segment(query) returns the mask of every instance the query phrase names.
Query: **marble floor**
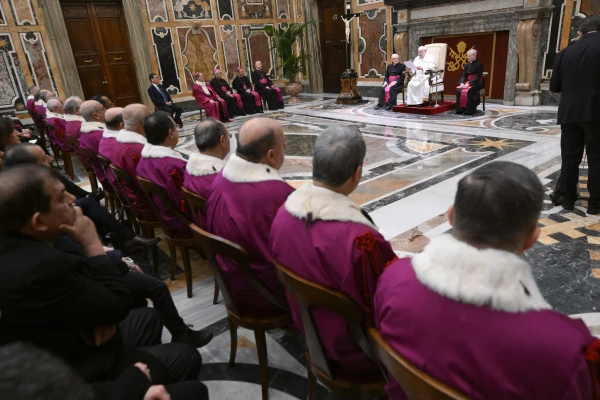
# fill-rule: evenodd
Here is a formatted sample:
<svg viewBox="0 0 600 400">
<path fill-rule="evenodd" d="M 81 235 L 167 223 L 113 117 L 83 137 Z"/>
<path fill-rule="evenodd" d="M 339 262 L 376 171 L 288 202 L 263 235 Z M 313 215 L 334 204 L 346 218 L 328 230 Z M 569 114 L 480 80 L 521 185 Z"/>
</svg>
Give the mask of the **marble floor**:
<svg viewBox="0 0 600 400">
<path fill-rule="evenodd" d="M 333 95 L 304 95 L 299 103 L 291 104 L 286 100 L 286 109 L 265 113 L 268 117 L 278 120 L 284 129 L 288 145 L 282 175 L 295 188 L 311 179 L 313 145 L 320 132 L 332 125 L 351 125 L 359 128 L 368 144 L 363 179 L 352 197 L 368 212 L 398 254 L 409 256 L 420 251 L 434 237 L 450 230 L 445 212 L 452 203 L 458 181 L 476 167 L 495 160 L 515 161 L 528 167 L 537 173 L 549 194 L 556 183 L 560 167 L 560 129 L 556 124 L 557 107 L 519 107 L 488 103 L 473 116 L 463 116 L 449 112 L 430 117 L 374 110 L 374 98 L 354 106 L 336 105 Z M 595 334 L 600 332 L 600 315 L 594 313 L 600 301 L 600 218 L 586 215 L 583 201 L 572 213 L 553 206 L 547 197 L 539 223 L 543 234 L 533 248 L 524 255 L 531 264 L 538 283 L 545 297 L 558 311 L 583 318 Z M 223 399 L 259 398 L 257 359 L 253 333 L 243 329 L 239 330 L 237 363 L 234 369 L 227 368 L 230 344 L 226 315 L 222 300 L 218 305 L 212 305 L 213 281 L 205 262 L 198 257 L 194 259 L 194 298 L 188 299 L 182 289 L 183 276 L 172 286 L 176 303 L 186 322 L 213 330 L 216 337 L 206 348 L 200 349 L 204 362 L 201 379 L 207 383 L 212 398 Z M 301 399 L 306 397 L 306 374 L 302 337 L 290 330 L 268 332 L 271 399 Z M 196 150 L 193 140 L 193 127 L 199 116 L 196 112 L 186 114 L 177 149 L 186 157 Z M 233 138 L 245 120 L 253 117 L 241 117 L 226 125 Z M 586 194 L 587 169 L 582 164 L 581 193 Z M 320 387 L 317 399 L 339 398 Z M 171 340 L 166 331 L 163 340 Z"/>
</svg>

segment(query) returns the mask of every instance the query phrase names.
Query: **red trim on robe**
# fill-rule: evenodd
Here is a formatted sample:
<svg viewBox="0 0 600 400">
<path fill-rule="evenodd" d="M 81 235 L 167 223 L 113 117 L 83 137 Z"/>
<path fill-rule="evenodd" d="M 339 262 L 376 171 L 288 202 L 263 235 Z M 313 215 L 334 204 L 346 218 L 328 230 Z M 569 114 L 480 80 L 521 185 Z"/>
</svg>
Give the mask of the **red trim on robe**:
<svg viewBox="0 0 600 400">
<path fill-rule="evenodd" d="M 385 94 L 384 99 L 384 103 L 388 103 L 389 97 L 390 96 L 389 93 L 392 87 L 391 84 L 392 82 L 396 82 L 399 78 L 399 76 L 395 75 L 393 76 L 389 76 L 388 84 L 385 88 L 384 90 Z"/>
<path fill-rule="evenodd" d="M 183 179 L 181 174 L 179 170 L 175 168 L 169 174 L 175 181 L 176 183 L 179 187 L 181 199 L 180 200 L 180 211 L 185 213 L 186 209 L 186 204 L 183 189 Z"/>
<path fill-rule="evenodd" d="M 597 339 L 589 345 L 587 347 L 585 350 L 585 358 L 587 362 L 594 390 L 594 399 L 599 400 L 600 398 L 600 339 Z"/>
<path fill-rule="evenodd" d="M 466 108 L 468 99 L 467 95 L 471 87 L 470 85 L 469 87 L 461 90 L 460 105 L 461 108 Z M 476 74 L 469 74 L 467 78 L 467 82 L 471 81 L 472 79 L 476 77 Z"/>
<path fill-rule="evenodd" d="M 372 298 L 368 284 L 369 272 L 369 261 L 375 275 L 375 283 L 379 277 L 380 277 L 384 267 L 383 257 L 377 244 L 377 240 L 372 232 L 368 231 L 354 238 L 354 242 L 356 246 L 362 253 L 362 271 L 364 283 L 364 290 L 363 294 L 367 316 L 367 322 L 370 327 L 374 326 Z"/>
<path fill-rule="evenodd" d="M 134 154 L 130 156 L 136 168 L 141 158 L 141 155 L 139 154 Z"/>
</svg>

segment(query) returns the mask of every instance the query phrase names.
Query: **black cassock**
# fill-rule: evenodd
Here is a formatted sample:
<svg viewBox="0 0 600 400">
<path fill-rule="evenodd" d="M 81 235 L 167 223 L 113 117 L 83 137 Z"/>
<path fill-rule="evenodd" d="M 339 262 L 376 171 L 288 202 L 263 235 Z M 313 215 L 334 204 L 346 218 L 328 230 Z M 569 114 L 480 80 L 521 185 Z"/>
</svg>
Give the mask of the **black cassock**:
<svg viewBox="0 0 600 400">
<path fill-rule="evenodd" d="M 244 107 L 247 113 L 253 114 L 259 111 L 262 111 L 262 106 L 258 107 L 255 100 L 255 96 L 253 94 L 246 91 L 248 89 L 253 90 L 251 83 L 247 76 L 240 77 L 239 75 L 234 78 L 232 82 L 232 86 L 237 92 L 241 96 Z M 243 88 L 245 84 L 246 88 Z"/>
<path fill-rule="evenodd" d="M 401 63 L 395 64 L 397 65 L 391 64 L 387 66 L 384 80 L 385 84 L 390 82 L 390 77 L 398 77 L 391 80 L 397 79 L 396 85 L 389 90 L 389 97 L 387 103 L 385 100 L 385 88 L 381 89 L 378 102 L 378 107 L 383 107 L 385 103 L 394 106 L 397 104 L 397 98 L 398 94 L 402 92 L 404 87 L 404 77 L 405 65 Z"/>
<path fill-rule="evenodd" d="M 252 73 L 252 82 L 254 83 L 256 92 L 262 95 L 266 95 L 267 101 L 268 106 L 270 110 L 282 109 L 284 106 L 283 102 L 278 102 L 278 96 L 276 91 L 272 89 L 267 89 L 266 85 L 267 86 L 273 86 L 273 83 L 265 72 L 261 70 L 253 70 Z M 266 84 L 260 82 L 261 79 L 268 79 Z"/>
<path fill-rule="evenodd" d="M 475 113 L 477 107 L 480 103 L 480 90 L 484 87 L 483 72 L 484 67 L 482 62 L 476 59 L 471 63 L 465 64 L 464 71 L 459 83 L 463 83 L 468 82 L 471 87 L 468 89 L 457 89 L 456 94 L 456 109 L 457 113 L 463 113 L 467 115 L 471 115 Z"/>
<path fill-rule="evenodd" d="M 223 79 L 214 78 L 210 83 L 210 84 L 220 97 L 225 100 L 229 113 L 230 118 L 233 118 L 235 116 L 240 115 L 235 97 L 228 96 L 225 91 L 223 91 L 221 87 L 224 86 L 228 89 L 226 90 L 232 92 L 232 90 L 228 83 Z"/>
</svg>

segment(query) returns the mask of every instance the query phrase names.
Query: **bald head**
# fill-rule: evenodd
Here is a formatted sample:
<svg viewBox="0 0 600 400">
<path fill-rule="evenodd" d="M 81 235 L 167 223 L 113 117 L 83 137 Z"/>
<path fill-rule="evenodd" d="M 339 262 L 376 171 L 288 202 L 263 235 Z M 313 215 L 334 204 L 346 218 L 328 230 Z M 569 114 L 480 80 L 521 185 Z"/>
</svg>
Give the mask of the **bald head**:
<svg viewBox="0 0 600 400">
<path fill-rule="evenodd" d="M 55 93 L 54 93 L 51 91 L 47 90 L 43 90 L 40 96 L 43 101 L 47 103 L 50 99 L 56 97 Z"/>
<path fill-rule="evenodd" d="M 102 104 L 97 101 L 93 100 L 89 100 L 82 103 L 80 107 L 80 114 L 84 119 L 85 121 L 90 122 L 97 121 L 104 122 L 104 113 L 100 113 L 103 109 Z"/>
<path fill-rule="evenodd" d="M 278 170 L 283 165 L 285 150 L 285 138 L 282 127 L 277 121 L 267 118 L 253 118 L 242 125 L 239 134 L 239 145 L 237 149 L 237 155 L 251 162 L 267 164 Z"/>
<path fill-rule="evenodd" d="M 262 62 L 260 61 L 256 61 L 255 64 L 255 68 L 261 70 L 262 68 Z"/>
<path fill-rule="evenodd" d="M 71 96 L 65 101 L 64 106 L 65 113 L 71 115 L 79 115 L 79 108 L 81 105 L 83 101 L 80 97 L 76 96 Z"/>
<path fill-rule="evenodd" d="M 123 108 L 119 107 L 114 107 L 106 110 L 105 114 L 106 128 L 113 130 L 120 130 L 123 126 Z"/>
<path fill-rule="evenodd" d="M 135 103 L 127 106 L 123 110 L 123 116 L 124 128 L 130 131 L 138 133 L 145 136 L 143 125 L 143 120 L 152 113 L 144 104 Z"/>
<path fill-rule="evenodd" d="M 47 103 L 47 110 L 58 114 L 64 114 L 65 110 L 64 112 L 63 104 L 59 99 L 55 98 L 51 98 Z"/>
</svg>

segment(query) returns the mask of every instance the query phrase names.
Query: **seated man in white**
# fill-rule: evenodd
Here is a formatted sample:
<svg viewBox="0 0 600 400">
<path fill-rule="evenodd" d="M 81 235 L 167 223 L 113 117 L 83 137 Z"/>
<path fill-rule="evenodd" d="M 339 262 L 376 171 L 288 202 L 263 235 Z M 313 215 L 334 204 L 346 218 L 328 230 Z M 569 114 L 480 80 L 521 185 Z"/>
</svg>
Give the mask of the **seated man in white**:
<svg viewBox="0 0 600 400">
<path fill-rule="evenodd" d="M 426 72 L 437 68 L 437 66 L 434 58 L 431 54 L 427 54 L 427 49 L 422 45 L 418 50 L 418 55 L 413 62 L 416 71 L 409 68 L 407 70 L 411 75 L 412 77 L 407 86 L 407 106 L 419 106 L 423 104 L 423 100 L 425 97 L 429 98 L 429 91 L 430 87 L 429 82 L 429 76 Z"/>
</svg>

